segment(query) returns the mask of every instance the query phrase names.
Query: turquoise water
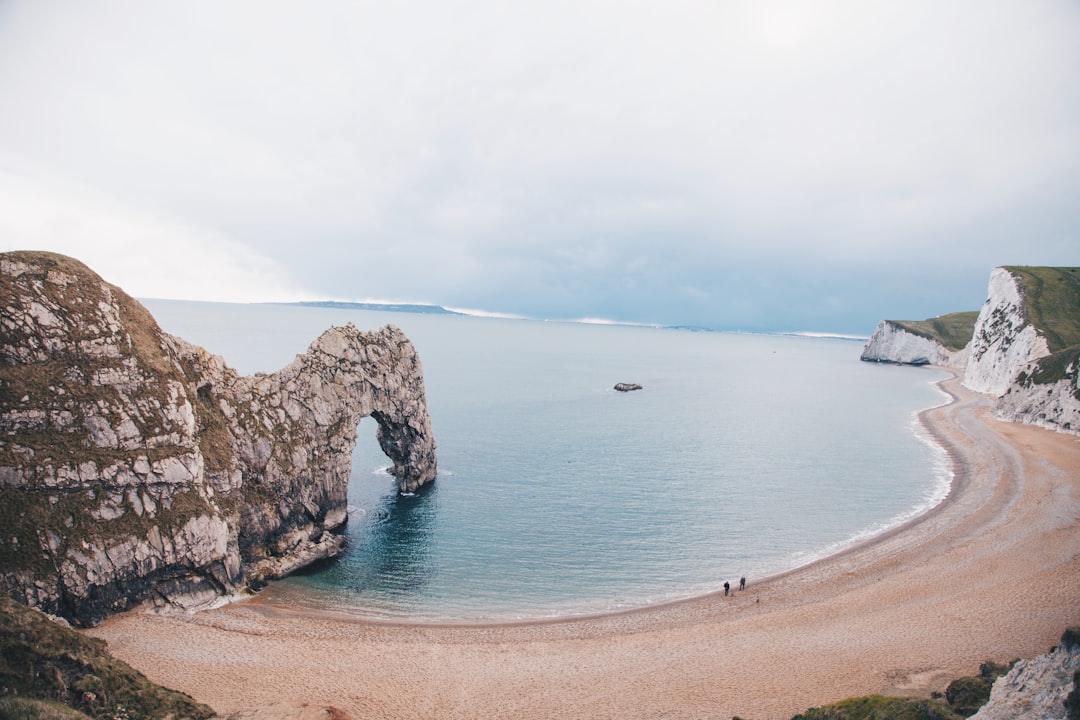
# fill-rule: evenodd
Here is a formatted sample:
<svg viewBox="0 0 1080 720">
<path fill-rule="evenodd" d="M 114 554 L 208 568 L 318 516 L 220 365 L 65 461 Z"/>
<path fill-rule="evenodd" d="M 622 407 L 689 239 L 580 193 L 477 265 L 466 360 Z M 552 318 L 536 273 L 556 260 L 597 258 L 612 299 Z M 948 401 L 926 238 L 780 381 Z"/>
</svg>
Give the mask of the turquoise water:
<svg viewBox="0 0 1080 720">
<path fill-rule="evenodd" d="M 478 620 L 561 616 L 631 607 L 713 591 L 745 575 L 749 581 L 806 563 L 912 516 L 942 498 L 948 482 L 945 458 L 917 432 L 916 411 L 944 401 L 932 384 L 943 375 L 936 370 L 860 363 L 861 343 L 844 340 L 282 306 L 146 301 L 165 329 L 206 347 L 243 373 L 277 370 L 299 353 L 326 327 L 351 321 L 363 329 L 394 322 L 412 339 L 424 364 L 428 403 L 439 448 L 439 476 L 433 487 L 412 497 L 398 497 L 375 439 L 374 421 L 362 421 L 350 487 L 349 549 L 336 561 L 270 586 L 265 597 L 276 602 L 396 618 Z M 625 395 L 611 389 L 617 381 L 638 382 L 646 389 Z"/>
</svg>

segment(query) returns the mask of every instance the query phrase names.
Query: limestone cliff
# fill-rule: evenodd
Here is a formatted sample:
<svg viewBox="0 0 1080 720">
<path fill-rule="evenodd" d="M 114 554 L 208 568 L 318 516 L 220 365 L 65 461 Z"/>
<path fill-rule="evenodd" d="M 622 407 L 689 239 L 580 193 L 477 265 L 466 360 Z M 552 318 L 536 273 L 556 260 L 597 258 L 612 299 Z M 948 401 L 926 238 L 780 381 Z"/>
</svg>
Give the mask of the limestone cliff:
<svg viewBox="0 0 1080 720">
<path fill-rule="evenodd" d="M 932 365 L 946 367 L 962 367 L 966 358 L 966 349 L 950 350 L 937 338 L 931 335 L 917 332 L 899 321 L 884 320 L 878 325 L 863 351 L 860 359 L 867 361 L 917 365 Z"/>
<path fill-rule="evenodd" d="M 0 254 L 0 554 L 0 589 L 31 605 L 88 625 L 145 599 L 163 603 L 200 603 L 240 590 L 250 581 L 276 577 L 341 550 L 343 539 L 332 532 L 345 521 L 347 485 L 358 420 L 369 415 L 379 423 L 378 437 L 403 491 L 412 491 L 436 477 L 436 453 L 425 398 L 421 363 L 408 339 L 394 326 L 363 333 L 351 325 L 328 330 L 289 366 L 275 373 L 242 378 L 215 355 L 162 331 L 144 307 L 77 261 L 59 255 L 25 252 Z"/>
<path fill-rule="evenodd" d="M 964 375 L 964 386 L 996 396 L 995 415 L 1003 419 L 1041 426 L 1058 431 L 1080 434 L 1080 268 L 1037 268 L 1011 267 L 995 269 L 991 276 L 989 296 L 982 309 Z"/>
<path fill-rule="evenodd" d="M 1070 351 L 1051 355 L 1036 361 L 1018 375 L 1015 381 L 995 403 L 994 414 L 1001 419 L 1025 423 L 1073 434 L 1080 434 L 1080 349 L 1075 348 Z"/>
<path fill-rule="evenodd" d="M 964 374 L 964 385 L 972 390 L 1001 397 L 1025 367 L 1034 360 L 1049 354 L 1049 349 L 1045 338 L 1028 316 L 1027 302 L 1018 276 L 1006 268 L 1000 267 L 994 269 L 990 275 L 988 297 L 981 310 L 976 325 Z"/>
<path fill-rule="evenodd" d="M 966 335 L 971 341 L 961 349 L 958 341 L 964 313 L 921 322 L 883 321 L 863 350 L 862 360 L 935 365 L 957 369 L 966 388 L 997 397 L 994 412 L 999 418 L 1038 425 L 1063 432 L 1080 433 L 1080 268 L 998 267 L 991 272 L 986 300 Z"/>
</svg>

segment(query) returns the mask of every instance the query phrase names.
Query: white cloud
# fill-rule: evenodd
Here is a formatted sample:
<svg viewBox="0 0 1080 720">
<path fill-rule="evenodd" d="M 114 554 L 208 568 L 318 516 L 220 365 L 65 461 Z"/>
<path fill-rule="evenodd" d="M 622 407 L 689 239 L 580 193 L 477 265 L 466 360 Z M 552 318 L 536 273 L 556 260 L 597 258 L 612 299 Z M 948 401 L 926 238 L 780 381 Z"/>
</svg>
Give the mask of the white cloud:
<svg viewBox="0 0 1080 720">
<path fill-rule="evenodd" d="M 0 206 L 9 209 L 0 215 L 0 250 L 48 250 L 80 259 L 108 281 L 119 286 L 133 296 L 144 297 L 244 302 L 309 299 L 312 295 L 295 287 L 277 263 L 216 230 L 186 226 L 134 211 L 73 187 L 58 188 L 43 186 L 27 178 L 0 172 Z"/>
<path fill-rule="evenodd" d="M 181 258 L 203 257 L 242 279 L 206 285 L 294 293 L 299 285 L 328 297 L 390 297 L 542 316 L 610 316 L 648 306 L 698 314 L 687 322 L 724 321 L 738 311 L 720 281 L 738 267 L 740 278 L 761 276 L 751 268 L 877 274 L 926 266 L 928 254 L 977 276 L 1003 261 L 1080 263 L 1080 6 L 1066 0 L 861 1 L 729 0 L 518 2 L 285 3 L 39 3 L 11 0 L 0 8 L 0 169 L 21 177 L 51 178 L 24 191 L 53 198 L 31 221 L 8 216 L 4 224 L 32 223 L 41 245 L 68 242 L 48 214 L 91 216 L 98 235 L 127 236 L 126 255 L 143 258 L 136 277 L 163 275 L 154 288 L 201 288 L 194 277 L 173 283 Z"/>
</svg>

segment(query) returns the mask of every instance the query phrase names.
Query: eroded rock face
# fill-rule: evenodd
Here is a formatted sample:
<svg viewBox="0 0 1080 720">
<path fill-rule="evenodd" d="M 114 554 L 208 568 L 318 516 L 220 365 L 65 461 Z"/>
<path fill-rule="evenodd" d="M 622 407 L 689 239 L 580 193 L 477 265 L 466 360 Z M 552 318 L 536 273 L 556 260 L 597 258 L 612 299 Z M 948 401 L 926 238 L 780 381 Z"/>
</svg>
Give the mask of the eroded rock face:
<svg viewBox="0 0 1080 720">
<path fill-rule="evenodd" d="M 0 588 L 29 604 L 87 625 L 142 600 L 182 604 L 197 603 L 239 591 L 249 580 L 278 577 L 312 561 L 340 552 L 344 540 L 332 532 L 346 520 L 346 491 L 358 420 L 371 415 L 402 491 L 412 491 L 436 477 L 436 450 L 426 407 L 421 363 L 408 339 L 393 325 L 368 333 L 351 326 L 328 329 L 306 352 L 277 374 L 242 377 L 208 352 L 162 331 L 144 307 L 76 261 L 48 253 L 0 254 L 0 558 Z"/>
<path fill-rule="evenodd" d="M 1066 368 L 1062 379 L 1052 383 L 1036 383 L 1025 373 L 995 402 L 994 415 L 1000 419 L 1032 425 L 1080 436 L 1080 363 L 1074 362 Z"/>
<path fill-rule="evenodd" d="M 993 413 L 1000 419 L 1035 425 L 1061 432 L 1080 434 L 1080 353 L 1064 351 L 1052 355 L 1045 335 L 1032 323 L 1021 277 L 1007 267 L 992 270 L 988 287 L 988 297 L 980 311 L 969 346 L 959 351 L 950 351 L 939 341 L 910 332 L 894 322 L 882 321 L 865 347 L 860 359 L 881 362 L 948 367 L 958 371 L 966 388 L 996 397 Z"/>
<path fill-rule="evenodd" d="M 1046 340 L 1028 320 L 1024 307 L 1025 302 L 1018 278 L 1007 269 L 999 267 L 992 271 L 989 282 L 988 297 L 981 310 L 970 346 L 963 382 L 969 389 L 999 397 L 1003 395 L 1029 363 L 1049 354 Z"/>
<path fill-rule="evenodd" d="M 894 322 L 885 320 L 878 325 L 864 349 L 860 359 L 865 361 L 917 365 L 932 365 L 944 367 L 962 368 L 966 357 L 966 350 L 951 351 L 938 341 L 910 332 Z"/>
<path fill-rule="evenodd" d="M 1063 720 L 1080 716 L 1080 690 L 1077 686 L 1077 680 L 1080 675 L 1080 629 L 1072 628 L 1065 633 L 1059 646 L 1050 653 L 1028 660 L 1019 661 L 1008 674 L 1001 677 L 994 683 L 988 702 L 973 716 L 971 720 L 1013 720 L 1017 718 L 1036 718 L 1048 720 Z"/>
</svg>

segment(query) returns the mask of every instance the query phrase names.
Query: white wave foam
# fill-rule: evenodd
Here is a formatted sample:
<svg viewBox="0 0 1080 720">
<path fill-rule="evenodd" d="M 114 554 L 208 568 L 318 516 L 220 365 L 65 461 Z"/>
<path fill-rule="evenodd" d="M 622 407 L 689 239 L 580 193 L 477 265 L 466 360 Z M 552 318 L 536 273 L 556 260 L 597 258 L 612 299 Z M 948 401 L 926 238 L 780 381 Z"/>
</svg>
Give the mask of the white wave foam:
<svg viewBox="0 0 1080 720">
<path fill-rule="evenodd" d="M 585 317 L 564 321 L 566 322 L 593 325 L 599 325 L 622 326 L 637 327 L 658 328 L 662 326 L 653 323 L 649 323 L 625 321 L 620 321 L 611 319 L 595 317 Z"/>
<path fill-rule="evenodd" d="M 442 306 L 446 310 L 468 316 L 482 318 L 507 319 L 528 319 L 528 317 L 523 315 L 517 314 L 485 310 L 447 306 Z"/>
<path fill-rule="evenodd" d="M 931 468 L 932 480 L 926 487 L 921 498 L 911 507 L 886 520 L 873 523 L 848 538 L 831 543 L 816 551 L 799 552 L 792 555 L 793 568 L 801 567 L 833 555 L 914 519 L 931 510 L 946 499 L 951 489 L 954 475 L 947 451 L 930 434 L 921 420 L 922 410 L 912 413 L 909 428 L 913 435 L 931 451 L 933 458 Z M 945 401 L 924 409 L 930 409 L 947 405 L 955 400 L 934 381 L 933 385 Z"/>
<path fill-rule="evenodd" d="M 778 334 L 812 338 L 833 339 L 861 341 L 865 341 L 869 340 L 869 336 L 859 335 L 834 333 L 807 331 L 794 331 L 786 333 L 778 333 Z"/>
</svg>

